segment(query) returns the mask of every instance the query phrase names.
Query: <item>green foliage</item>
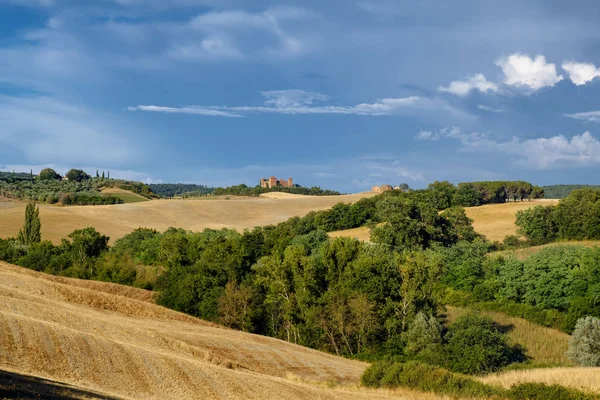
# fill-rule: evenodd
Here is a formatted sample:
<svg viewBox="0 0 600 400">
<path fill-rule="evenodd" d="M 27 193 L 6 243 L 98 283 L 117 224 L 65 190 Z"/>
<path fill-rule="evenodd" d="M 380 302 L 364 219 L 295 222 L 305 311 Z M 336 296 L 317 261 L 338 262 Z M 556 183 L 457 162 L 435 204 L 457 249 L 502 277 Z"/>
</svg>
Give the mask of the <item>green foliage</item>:
<svg viewBox="0 0 600 400">
<path fill-rule="evenodd" d="M 85 205 L 104 205 L 119 204 L 123 203 L 123 200 L 116 196 L 90 192 L 80 192 L 78 193 L 64 193 L 60 195 L 58 200 L 61 204 L 66 206 Z"/>
<path fill-rule="evenodd" d="M 471 378 L 456 374 L 442 368 L 416 362 L 398 363 L 378 362 L 373 364 L 366 370 L 361 378 L 362 384 L 369 387 L 402 387 L 454 397 L 490 397 L 502 394 L 502 389 L 495 388 L 476 381 Z"/>
<path fill-rule="evenodd" d="M 447 247 L 458 241 L 458 225 L 454 230 L 450 221 L 429 203 L 419 201 L 407 196 L 384 196 L 376 203 L 378 220 L 386 222 L 372 230 L 371 238 L 373 242 L 386 244 L 398 250 L 413 249 L 425 249 L 437 243 Z"/>
<path fill-rule="evenodd" d="M 573 191 L 581 189 L 600 189 L 600 186 L 596 185 L 553 185 L 549 186 L 543 186 L 544 193 L 546 198 L 553 199 L 562 199 L 568 197 Z"/>
<path fill-rule="evenodd" d="M 124 189 L 148 198 L 157 197 L 145 183 L 120 180 L 106 180 L 98 178 L 81 179 L 83 171 L 75 172 L 76 180 L 70 180 L 50 179 L 52 171 L 40 173 L 40 179 L 30 179 L 30 174 L 12 174 L 0 173 L 0 196 L 6 197 L 54 204 L 60 201 L 64 205 L 90 205 L 117 204 L 123 202 L 116 196 L 102 194 L 101 190 L 106 187 Z"/>
<path fill-rule="evenodd" d="M 580 189 L 574 191 L 566 198 L 560 201 L 559 205 L 545 207 L 539 206 L 532 209 L 521 211 L 517 214 L 517 224 L 520 233 L 524 235 L 534 244 L 547 242 L 556 239 L 577 240 L 592 239 L 600 239 L 600 189 Z"/>
<path fill-rule="evenodd" d="M 30 203 L 26 206 L 25 219 L 24 226 L 19 232 L 17 240 L 24 245 L 30 245 L 41 241 L 41 221 L 39 215 L 39 208 L 36 207 L 35 203 Z"/>
<path fill-rule="evenodd" d="M 82 170 L 76 169 L 71 169 L 66 173 L 65 177 L 70 181 L 81 182 L 85 180 L 92 179 L 90 178 L 92 177 Z"/>
<path fill-rule="evenodd" d="M 554 207 L 550 206 L 537 206 L 530 209 L 518 211 L 516 215 L 516 220 L 515 224 L 518 228 L 517 232 L 528 239 L 532 245 L 538 245 L 550 242 L 557 238 L 558 228 L 554 218 Z"/>
<path fill-rule="evenodd" d="M 600 319 L 592 316 L 588 316 L 578 320 L 570 340 L 567 355 L 576 365 L 587 367 L 596 367 L 600 366 Z"/>
<path fill-rule="evenodd" d="M 340 195 L 340 192 L 329 190 L 324 190 L 318 187 L 312 187 L 310 188 L 298 186 L 290 187 L 283 187 L 279 186 L 270 188 L 264 188 L 260 186 L 250 187 L 244 184 L 223 188 L 218 188 L 214 189 L 213 194 L 217 196 L 222 195 L 253 196 L 257 196 L 264 193 L 275 192 L 282 192 L 294 194 L 321 196 Z"/>
<path fill-rule="evenodd" d="M 57 172 L 50 168 L 46 168 L 41 171 L 39 175 L 40 180 L 61 180 L 62 178 Z"/>
<path fill-rule="evenodd" d="M 592 400 L 597 399 L 597 396 L 573 389 L 564 387 L 560 385 L 549 385 L 542 383 L 523 383 L 511 387 L 507 394 L 508 399 L 513 400 L 544 400 L 548 399 L 557 400 Z"/>
<path fill-rule="evenodd" d="M 214 192 L 215 188 L 209 187 L 203 185 L 178 183 L 172 184 L 150 184 L 149 186 L 152 192 L 161 197 L 166 197 L 166 198 L 178 196 L 191 197 L 195 197 L 210 194 Z"/>
<path fill-rule="evenodd" d="M 407 355 L 411 356 L 415 356 L 421 353 L 433 350 L 442 344 L 442 340 L 443 328 L 439 321 L 432 315 L 428 316 L 422 312 L 419 312 L 411 323 L 409 328 L 403 336 L 404 341 L 406 344 L 404 350 Z"/>
<path fill-rule="evenodd" d="M 448 367 L 454 371 L 469 374 L 483 374 L 495 371 L 509 364 L 512 357 L 512 351 L 505 337 L 494 322 L 488 317 L 471 313 L 460 317 L 448 328 L 448 332 L 444 339 L 448 343 L 444 346 Z"/>
</svg>

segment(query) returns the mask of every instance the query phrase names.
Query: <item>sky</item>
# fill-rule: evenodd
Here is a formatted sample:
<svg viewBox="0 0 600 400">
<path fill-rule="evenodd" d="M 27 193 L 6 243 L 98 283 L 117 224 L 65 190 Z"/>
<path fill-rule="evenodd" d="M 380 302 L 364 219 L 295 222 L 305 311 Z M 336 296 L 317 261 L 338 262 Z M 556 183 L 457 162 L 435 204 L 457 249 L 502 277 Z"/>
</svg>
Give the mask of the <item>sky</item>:
<svg viewBox="0 0 600 400">
<path fill-rule="evenodd" d="M 600 184 L 600 9 L 595 1 L 507 1 L 311 0 L 282 2 L 258 0 L 0 0 L 0 170 L 36 171 L 49 166 L 64 174 L 69 169 L 110 170 L 113 177 L 151 182 L 183 182 L 219 186 L 239 184 L 257 185 L 261 176 L 294 177 L 295 183 L 348 192 L 368 190 L 372 185 L 405 183 L 419 189 L 434 181 L 526 180 L 539 185 L 566 183 Z"/>
</svg>

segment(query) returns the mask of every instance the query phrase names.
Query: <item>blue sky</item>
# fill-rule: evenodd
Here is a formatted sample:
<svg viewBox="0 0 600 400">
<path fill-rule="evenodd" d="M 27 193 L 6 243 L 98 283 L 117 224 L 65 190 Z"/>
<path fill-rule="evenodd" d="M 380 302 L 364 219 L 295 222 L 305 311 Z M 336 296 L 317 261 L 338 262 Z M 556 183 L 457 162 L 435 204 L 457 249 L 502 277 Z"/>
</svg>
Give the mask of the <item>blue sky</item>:
<svg viewBox="0 0 600 400">
<path fill-rule="evenodd" d="M 210 185 L 256 184 L 261 176 L 294 177 L 297 183 L 354 193 L 376 184 L 405 182 L 418 189 L 435 180 L 466 181 L 472 180 L 523 179 L 538 184 L 567 183 L 598 183 L 600 156 L 600 9 L 594 1 L 553 2 L 543 1 L 475 1 L 342 0 L 293 2 L 220 0 L 0 0 L 0 169 L 30 171 L 52 166 L 62 173 L 72 167 L 112 171 L 111 176 L 155 182 L 192 182 Z"/>
</svg>

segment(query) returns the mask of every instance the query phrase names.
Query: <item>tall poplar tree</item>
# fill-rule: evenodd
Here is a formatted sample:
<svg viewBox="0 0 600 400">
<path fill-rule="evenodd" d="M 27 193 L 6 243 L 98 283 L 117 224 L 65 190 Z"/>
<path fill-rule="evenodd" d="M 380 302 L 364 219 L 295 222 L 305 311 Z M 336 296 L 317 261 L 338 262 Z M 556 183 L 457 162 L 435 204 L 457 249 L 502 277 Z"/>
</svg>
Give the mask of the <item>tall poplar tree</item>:
<svg viewBox="0 0 600 400">
<path fill-rule="evenodd" d="M 35 203 L 32 202 L 27 205 L 25 215 L 25 220 L 23 228 L 19 232 L 18 237 L 18 241 L 26 245 L 37 243 L 41 241 L 41 221 L 39 215 L 39 208 L 36 207 Z"/>
</svg>

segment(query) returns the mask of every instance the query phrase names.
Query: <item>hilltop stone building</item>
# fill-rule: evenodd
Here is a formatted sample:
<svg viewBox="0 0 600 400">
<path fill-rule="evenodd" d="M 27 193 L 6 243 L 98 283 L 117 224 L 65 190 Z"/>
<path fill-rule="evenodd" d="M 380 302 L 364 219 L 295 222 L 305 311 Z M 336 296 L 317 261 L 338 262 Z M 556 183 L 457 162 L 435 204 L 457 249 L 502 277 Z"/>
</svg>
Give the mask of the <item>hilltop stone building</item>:
<svg viewBox="0 0 600 400">
<path fill-rule="evenodd" d="M 372 188 L 372 192 L 375 193 L 381 193 L 395 189 L 392 186 L 388 185 L 382 185 L 380 186 L 373 186 Z"/>
<path fill-rule="evenodd" d="M 294 187 L 293 180 L 291 177 L 286 180 L 284 179 L 278 179 L 273 176 L 271 176 L 271 177 L 267 179 L 263 178 L 260 179 L 260 186 L 264 188 L 271 188 L 279 186 L 280 187 Z"/>
</svg>

